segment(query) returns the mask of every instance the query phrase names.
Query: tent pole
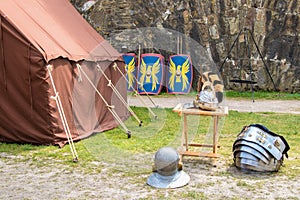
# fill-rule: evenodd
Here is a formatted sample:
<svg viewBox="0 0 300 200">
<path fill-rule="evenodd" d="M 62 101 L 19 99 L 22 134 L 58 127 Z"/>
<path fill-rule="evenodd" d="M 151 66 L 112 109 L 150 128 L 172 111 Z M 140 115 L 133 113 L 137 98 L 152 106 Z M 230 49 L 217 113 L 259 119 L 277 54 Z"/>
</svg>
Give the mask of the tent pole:
<svg viewBox="0 0 300 200">
<path fill-rule="evenodd" d="M 226 57 L 223 61 L 220 68 L 219 67 L 219 72 L 222 73 L 222 70 L 224 65 L 226 61 L 229 57 L 232 50 L 235 45 L 235 44 L 239 38 L 239 37 L 241 34 L 243 30 L 244 29 L 241 29 L 233 43 L 230 48 L 229 52 L 228 52 Z"/>
<path fill-rule="evenodd" d="M 130 86 L 131 88 L 135 93 L 138 97 L 139 99 L 142 103 L 154 117 L 156 119 L 158 118 L 156 114 L 153 112 L 149 106 L 147 106 L 145 102 L 137 91 L 131 84 Z M 128 84 L 129 82 L 127 78 L 119 68 L 115 62 L 113 66 L 114 69 L 119 71 L 119 72 L 126 81 Z"/>
<path fill-rule="evenodd" d="M 138 48 L 138 67 L 140 64 L 140 60 L 141 52 L 140 54 L 141 49 L 141 45 L 139 43 Z"/>
<path fill-rule="evenodd" d="M 251 59 L 251 54 L 250 45 L 248 39 L 248 35 L 246 31 L 244 35 L 246 45 L 247 47 L 248 55 L 247 55 L 249 59 L 250 71 L 250 80 L 251 84 L 252 98 L 253 104 L 254 102 L 254 88 L 252 82 L 252 72 L 253 74 Z"/>
<path fill-rule="evenodd" d="M 268 74 L 274 87 L 274 90 L 277 91 L 279 90 L 277 89 L 274 81 L 272 77 L 265 61 L 256 42 L 252 32 L 248 29 L 247 29 L 250 34 L 251 37 L 255 45 L 257 52 L 258 52 L 261 59 Z"/>
<path fill-rule="evenodd" d="M 115 111 L 113 105 L 109 105 L 105 99 L 101 94 L 97 88 L 89 78 L 80 65 L 77 63 L 76 65 L 78 68 L 84 75 L 90 84 L 94 89 L 96 92 L 100 97 L 102 99 L 106 106 L 113 116 L 125 131 L 129 139 L 131 137 L 131 133 L 127 128 L 126 126 Z"/>
<path fill-rule="evenodd" d="M 78 156 L 70 131 L 65 114 L 64 113 L 63 107 L 60 99 L 59 94 L 56 89 L 53 78 L 51 73 L 52 69 L 52 67 L 49 63 L 47 66 L 47 69 L 49 73 L 49 75 L 51 82 L 55 95 L 50 97 L 55 100 L 57 105 L 57 106 L 64 129 L 65 130 L 69 145 L 70 145 L 70 149 L 73 156 L 73 162 L 77 162 L 78 160 Z"/>
<path fill-rule="evenodd" d="M 116 94 L 121 101 L 126 107 L 128 110 L 134 117 L 139 123 L 139 126 L 142 126 L 142 121 L 141 121 L 130 107 L 127 102 L 126 102 L 122 96 L 112 83 L 113 82 L 109 79 L 101 68 L 101 67 L 97 62 L 97 67 L 98 71 L 100 71 L 104 76 L 108 82 L 108 86 L 112 88 L 112 89 Z"/>
</svg>

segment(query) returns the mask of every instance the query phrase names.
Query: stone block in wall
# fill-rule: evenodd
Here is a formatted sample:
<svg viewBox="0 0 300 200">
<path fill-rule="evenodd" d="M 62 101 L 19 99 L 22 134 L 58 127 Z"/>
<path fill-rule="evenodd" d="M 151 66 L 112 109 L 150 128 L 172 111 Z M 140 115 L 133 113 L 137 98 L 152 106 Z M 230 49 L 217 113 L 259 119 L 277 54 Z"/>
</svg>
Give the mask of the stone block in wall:
<svg viewBox="0 0 300 200">
<path fill-rule="evenodd" d="M 214 40 L 216 40 L 220 38 L 218 27 L 216 24 L 214 24 L 210 26 L 209 29 L 210 38 Z"/>
<path fill-rule="evenodd" d="M 239 24 L 239 19 L 234 17 L 235 18 L 228 18 L 227 20 L 229 24 L 230 35 L 234 35 L 238 34 L 240 30 L 238 29 L 240 29 Z"/>
</svg>

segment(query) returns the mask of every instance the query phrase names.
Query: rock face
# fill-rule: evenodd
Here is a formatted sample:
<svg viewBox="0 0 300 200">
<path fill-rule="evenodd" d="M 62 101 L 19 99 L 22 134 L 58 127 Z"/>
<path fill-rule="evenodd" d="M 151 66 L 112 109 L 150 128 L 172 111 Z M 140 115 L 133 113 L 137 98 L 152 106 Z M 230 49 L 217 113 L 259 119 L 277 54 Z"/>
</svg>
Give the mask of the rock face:
<svg viewBox="0 0 300 200">
<path fill-rule="evenodd" d="M 177 31 L 190 38 L 204 47 L 215 64 L 217 69 L 221 69 L 222 78 L 227 89 L 249 89 L 251 80 L 255 89 L 270 90 L 276 89 L 287 92 L 296 93 L 300 92 L 300 22 L 299 16 L 300 2 L 296 0 L 226 0 L 219 1 L 213 0 L 186 0 L 154 0 L 150 1 L 134 0 L 129 1 L 121 0 L 98 0 L 90 9 L 83 12 L 82 7 L 88 0 L 70 0 L 73 4 L 102 36 L 108 38 L 125 30 L 146 27 L 156 27 L 162 29 L 169 29 Z M 140 43 L 141 38 L 118 38 L 125 43 L 132 42 Z M 190 52 L 194 50 L 183 41 L 182 45 L 178 43 L 183 52 Z M 196 63 L 197 72 L 206 69 L 201 63 Z M 151 34 L 145 38 L 151 43 Z M 166 58 L 170 52 L 161 52 Z"/>
</svg>

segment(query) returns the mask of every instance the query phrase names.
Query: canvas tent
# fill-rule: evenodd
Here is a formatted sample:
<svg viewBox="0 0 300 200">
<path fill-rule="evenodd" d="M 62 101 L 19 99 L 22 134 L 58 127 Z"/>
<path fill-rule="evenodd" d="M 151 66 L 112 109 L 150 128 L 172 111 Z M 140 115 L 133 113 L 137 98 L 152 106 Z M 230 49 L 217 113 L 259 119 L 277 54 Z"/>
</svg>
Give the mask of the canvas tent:
<svg viewBox="0 0 300 200">
<path fill-rule="evenodd" d="M 120 54 L 88 24 L 67 0 L 0 0 L 1 23 L 0 30 L 0 142 L 15 142 L 39 144 L 53 144 L 64 145 L 68 140 L 56 105 L 54 88 L 49 77 L 49 71 L 52 75 L 56 89 L 60 97 L 64 111 L 73 140 L 79 140 L 87 137 L 96 132 L 100 132 L 117 127 L 118 123 L 109 111 L 107 106 L 82 74 L 78 68 L 78 63 L 98 89 L 109 105 L 115 105 L 115 111 L 122 120 L 129 116 L 126 109 L 115 96 L 111 89 L 107 87 L 107 80 L 96 70 L 97 63 L 115 85 L 126 100 L 126 84 L 119 73 L 114 71 L 112 65 L 116 63 L 122 69 L 124 64 L 120 59 Z M 50 65 L 52 70 L 48 70 Z"/>
</svg>

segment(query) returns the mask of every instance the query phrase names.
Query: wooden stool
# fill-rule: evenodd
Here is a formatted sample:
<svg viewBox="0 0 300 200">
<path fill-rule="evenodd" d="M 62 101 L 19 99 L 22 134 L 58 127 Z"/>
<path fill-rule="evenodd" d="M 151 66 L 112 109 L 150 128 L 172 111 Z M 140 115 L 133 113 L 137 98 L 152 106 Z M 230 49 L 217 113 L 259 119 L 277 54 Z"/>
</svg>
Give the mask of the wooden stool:
<svg viewBox="0 0 300 200">
<path fill-rule="evenodd" d="M 220 117 L 228 115 L 228 107 L 221 107 L 214 111 L 209 111 L 203 110 L 196 108 L 191 108 L 172 110 L 177 113 L 178 111 L 179 115 L 183 115 L 183 126 L 181 144 L 183 151 L 179 152 L 180 156 L 180 161 L 182 162 L 183 155 L 184 156 L 189 156 L 208 157 L 216 159 L 220 156 L 217 153 L 217 148 L 219 148 L 218 143 L 218 124 Z M 213 117 L 213 139 L 212 144 L 189 143 L 188 142 L 188 127 L 187 116 L 189 115 L 193 115 L 206 116 Z M 212 148 L 212 152 L 203 152 L 191 151 L 190 152 L 189 147 L 205 147 Z"/>
</svg>

